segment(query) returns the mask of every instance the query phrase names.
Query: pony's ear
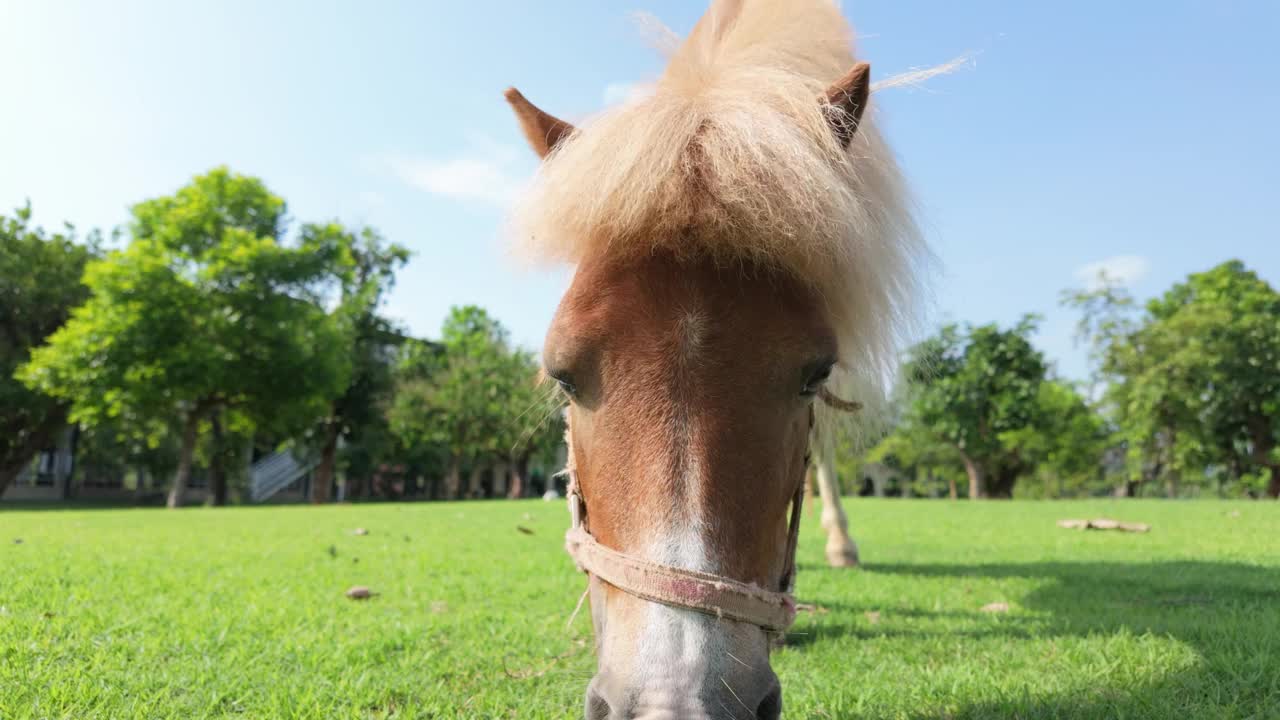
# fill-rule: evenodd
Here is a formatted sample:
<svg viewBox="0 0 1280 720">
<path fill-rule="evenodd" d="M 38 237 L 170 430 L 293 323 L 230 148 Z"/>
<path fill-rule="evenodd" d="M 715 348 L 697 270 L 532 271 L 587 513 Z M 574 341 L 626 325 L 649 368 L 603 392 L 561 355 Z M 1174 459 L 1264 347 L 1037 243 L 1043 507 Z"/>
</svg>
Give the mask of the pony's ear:
<svg viewBox="0 0 1280 720">
<path fill-rule="evenodd" d="M 529 102 L 519 91 L 512 87 L 505 91 L 504 96 L 514 110 L 523 132 L 532 148 L 541 158 L 545 158 L 557 145 L 574 132 L 575 128 L 571 125 L 546 113 Z"/>
<path fill-rule="evenodd" d="M 825 102 L 828 121 L 839 142 L 846 148 L 856 132 L 860 120 L 868 102 L 870 93 L 870 68 L 868 63 L 862 62 L 857 64 L 844 76 L 829 88 L 821 100 Z"/>
</svg>

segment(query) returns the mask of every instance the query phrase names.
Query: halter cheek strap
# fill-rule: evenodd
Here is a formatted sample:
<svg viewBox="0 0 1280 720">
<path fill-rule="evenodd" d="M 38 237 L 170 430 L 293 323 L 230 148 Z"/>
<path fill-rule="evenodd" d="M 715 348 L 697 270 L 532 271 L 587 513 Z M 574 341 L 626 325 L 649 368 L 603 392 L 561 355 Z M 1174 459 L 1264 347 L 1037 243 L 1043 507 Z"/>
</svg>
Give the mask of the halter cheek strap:
<svg viewBox="0 0 1280 720">
<path fill-rule="evenodd" d="M 592 536 L 586 526 L 586 509 L 572 465 L 572 447 L 570 443 L 567 493 L 572 524 L 566 535 L 566 549 L 580 570 L 634 596 L 650 601 L 752 624 L 773 632 L 783 632 L 793 624 L 796 616 L 796 604 L 792 593 L 796 573 L 795 558 L 801 521 L 804 492 L 804 472 L 792 497 L 783 573 L 776 591 L 722 576 L 656 563 L 640 557 L 605 547 Z M 806 452 L 804 465 L 808 466 L 809 456 Z M 811 410 L 810 427 L 814 423 Z"/>
</svg>

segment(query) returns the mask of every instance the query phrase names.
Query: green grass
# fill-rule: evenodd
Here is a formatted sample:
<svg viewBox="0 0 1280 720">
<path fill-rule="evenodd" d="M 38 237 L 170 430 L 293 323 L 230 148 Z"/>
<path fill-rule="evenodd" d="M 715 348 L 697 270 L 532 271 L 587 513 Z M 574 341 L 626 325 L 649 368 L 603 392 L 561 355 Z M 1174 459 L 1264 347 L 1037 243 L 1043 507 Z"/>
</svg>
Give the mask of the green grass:
<svg viewBox="0 0 1280 720">
<path fill-rule="evenodd" d="M 560 548 L 567 515 L 561 503 L 526 502 L 165 510 L 0 510 L 0 718 L 577 718 L 581 694 L 594 667 L 588 613 L 564 626 L 584 584 Z M 972 503 L 848 500 L 847 504 L 866 565 L 857 571 L 827 569 L 822 563 L 823 539 L 811 515 L 802 540 L 799 595 L 827 611 L 803 615 L 773 662 L 783 682 L 788 718 L 1280 718 L 1280 506 L 1274 503 L 1124 501 Z M 1147 535 L 1059 530 L 1055 519 L 1101 515 L 1152 523 Z M 349 601 L 342 592 L 359 583 L 381 594 L 366 602 Z M 1007 614 L 980 611 L 993 601 L 1009 603 Z"/>
</svg>

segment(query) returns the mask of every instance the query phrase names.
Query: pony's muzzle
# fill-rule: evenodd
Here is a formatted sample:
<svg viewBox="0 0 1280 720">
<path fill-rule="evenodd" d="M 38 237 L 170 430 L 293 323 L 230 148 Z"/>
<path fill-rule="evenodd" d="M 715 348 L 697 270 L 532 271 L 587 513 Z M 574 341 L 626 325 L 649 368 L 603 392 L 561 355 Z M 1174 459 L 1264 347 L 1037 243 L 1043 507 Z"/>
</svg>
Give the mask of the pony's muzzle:
<svg viewBox="0 0 1280 720">
<path fill-rule="evenodd" d="M 727 717 L 745 720 L 780 720 L 782 708 L 781 688 L 776 675 L 768 668 L 757 677 L 735 677 L 731 685 L 729 680 L 722 678 L 717 689 L 714 685 L 703 697 L 685 697 L 676 693 L 654 692 L 653 687 L 640 694 L 604 672 L 595 676 L 588 687 L 585 702 L 585 720 L 708 720 Z"/>
</svg>

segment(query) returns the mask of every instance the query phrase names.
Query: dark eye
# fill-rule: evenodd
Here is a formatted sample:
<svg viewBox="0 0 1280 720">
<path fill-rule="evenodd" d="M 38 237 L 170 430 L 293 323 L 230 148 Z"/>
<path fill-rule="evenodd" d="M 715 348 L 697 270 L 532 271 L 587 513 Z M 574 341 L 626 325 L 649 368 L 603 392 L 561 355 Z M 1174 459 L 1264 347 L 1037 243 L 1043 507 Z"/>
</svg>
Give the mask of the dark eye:
<svg viewBox="0 0 1280 720">
<path fill-rule="evenodd" d="M 577 393 L 577 388 L 568 372 L 559 371 L 554 372 L 548 372 L 548 374 L 559 386 L 563 392 L 571 398 L 575 398 Z"/>
<path fill-rule="evenodd" d="M 817 394 L 825 382 L 829 379 L 834 365 L 834 361 L 824 361 L 821 363 L 817 364 L 806 371 L 806 379 L 800 393 L 804 397 L 811 397 Z"/>
</svg>

